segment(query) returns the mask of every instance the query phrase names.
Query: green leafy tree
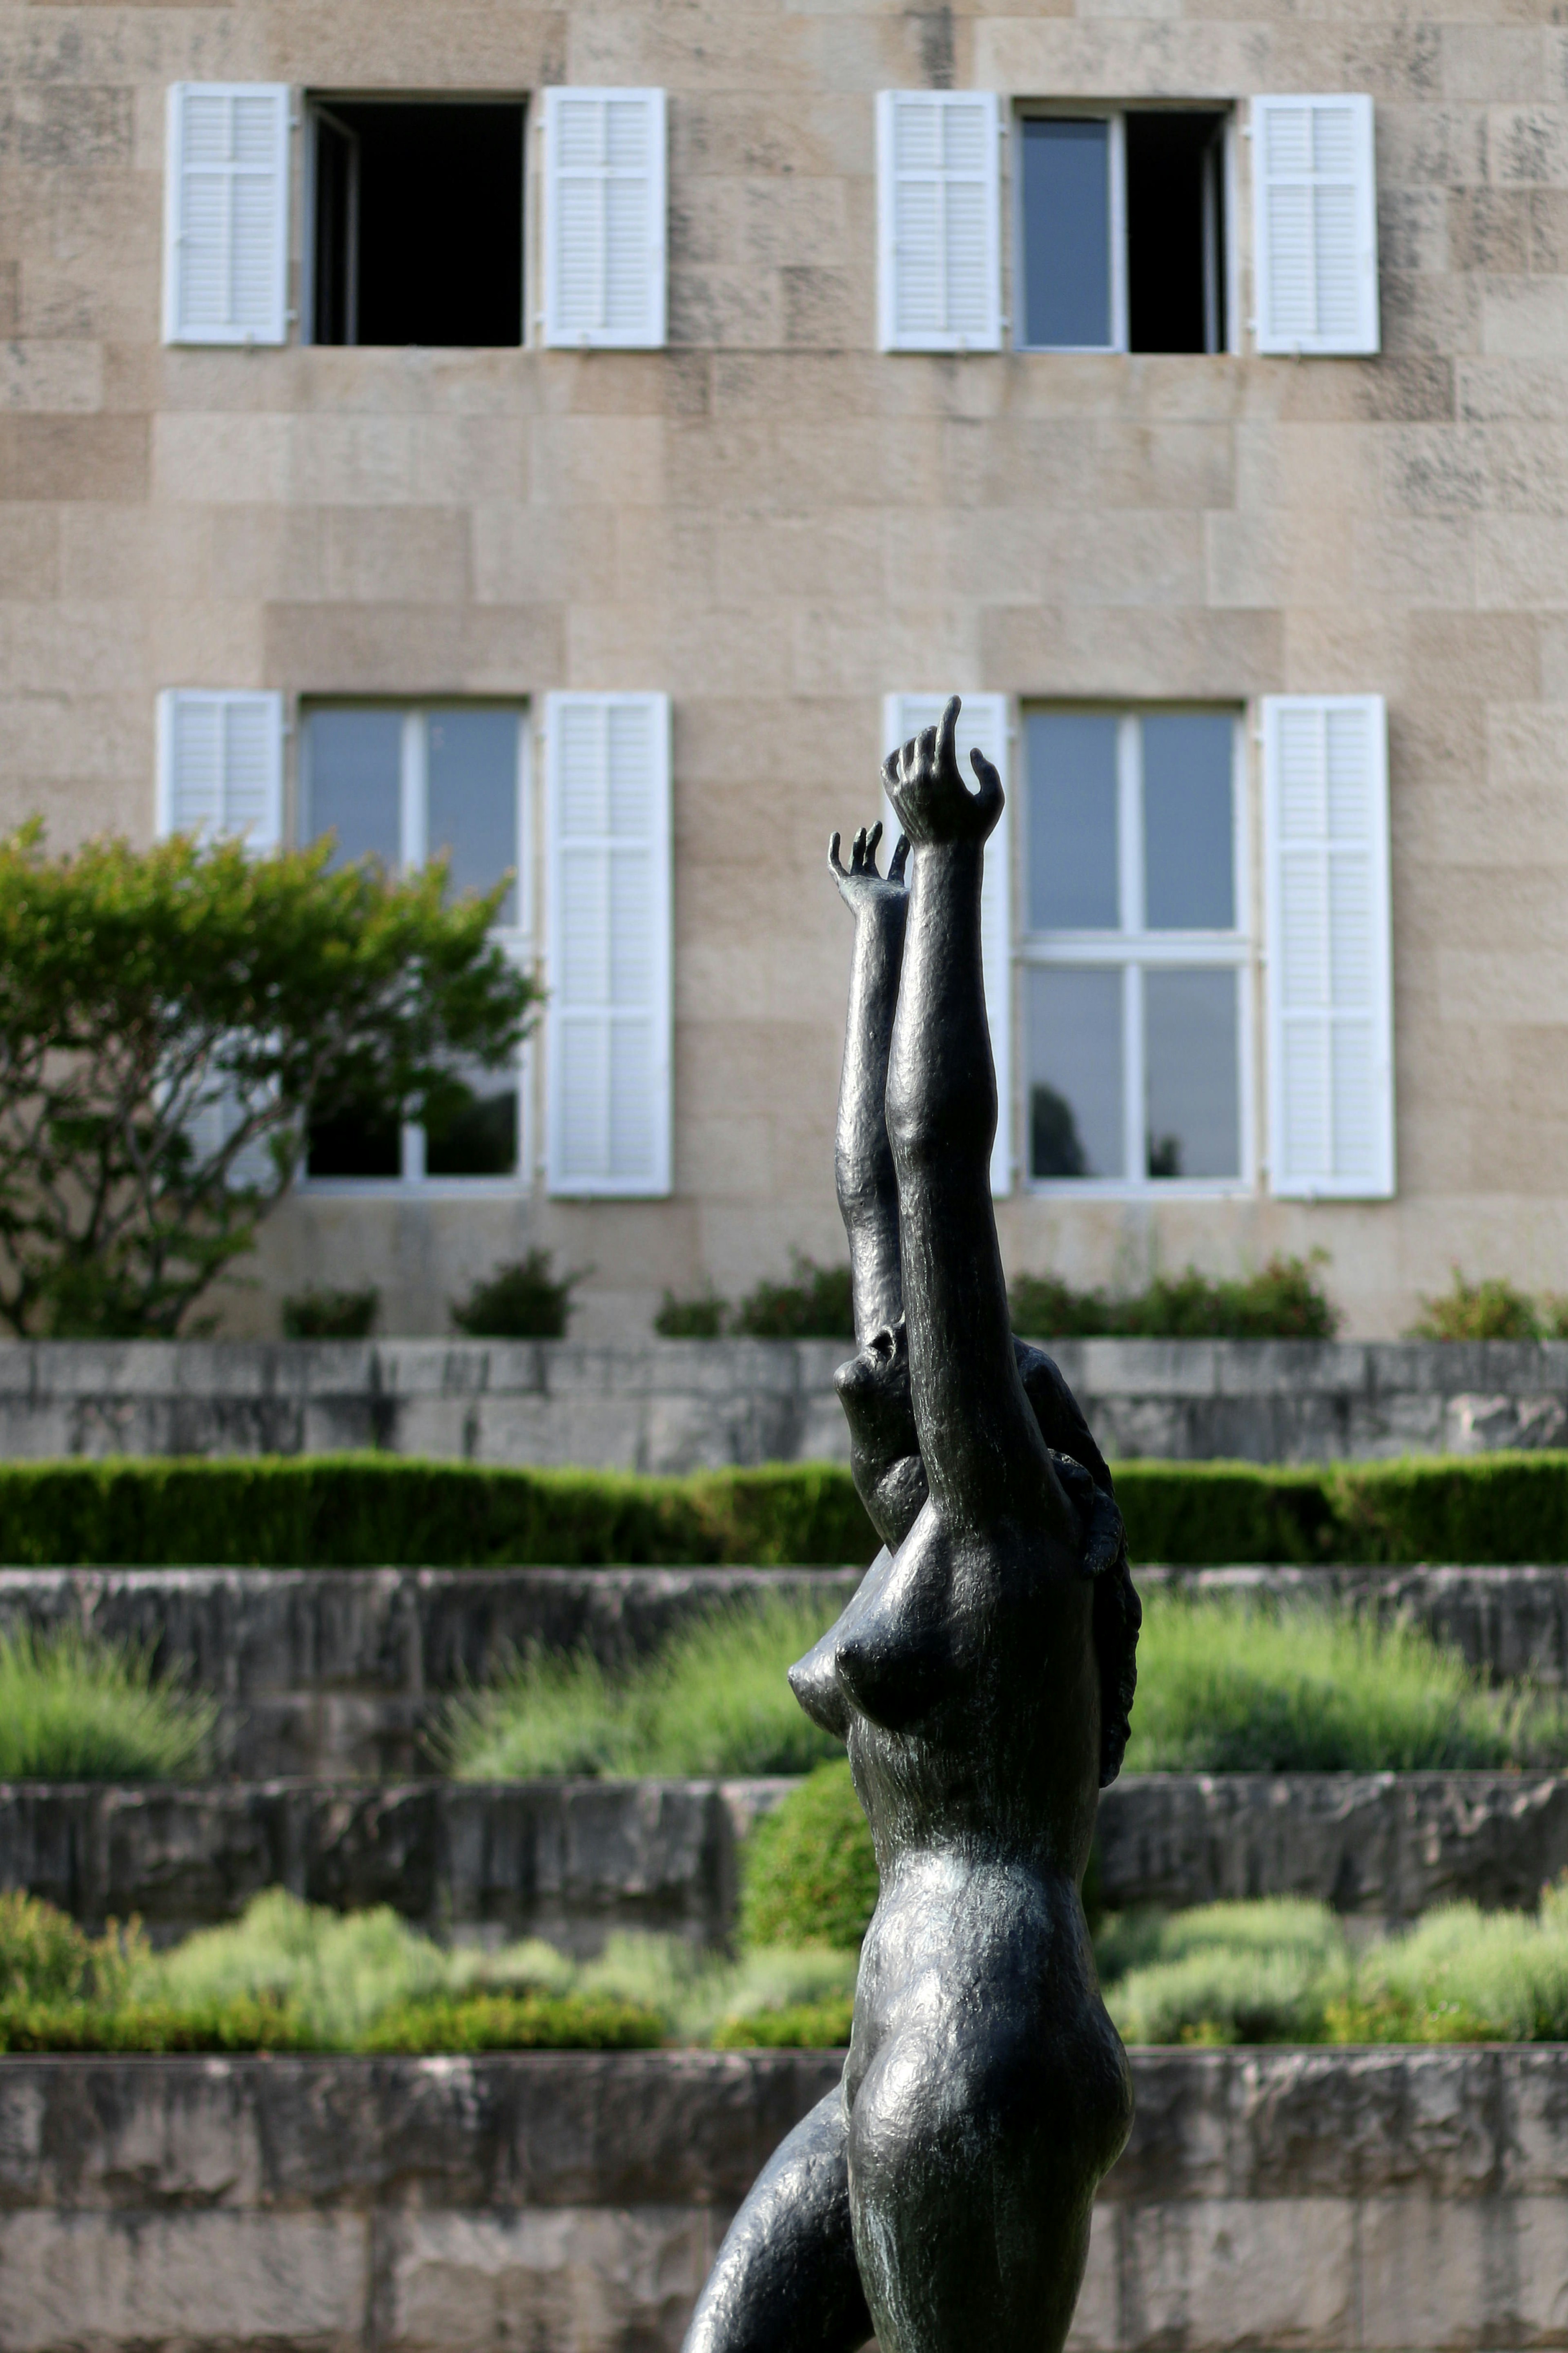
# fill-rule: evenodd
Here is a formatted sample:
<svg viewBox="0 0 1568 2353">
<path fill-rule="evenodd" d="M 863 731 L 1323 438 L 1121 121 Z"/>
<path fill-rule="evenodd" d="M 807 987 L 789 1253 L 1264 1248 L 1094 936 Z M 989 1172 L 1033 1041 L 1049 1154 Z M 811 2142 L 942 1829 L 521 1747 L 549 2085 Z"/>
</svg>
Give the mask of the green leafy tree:
<svg viewBox="0 0 1568 2353">
<path fill-rule="evenodd" d="M 114 839 L 49 857 L 35 823 L 0 842 L 0 1316 L 18 1335 L 170 1336 L 211 1282 L 252 1245 L 258 1224 L 292 1182 L 310 1123 L 372 1104 L 409 1120 L 447 1118 L 467 1095 L 453 1065 L 500 1066 L 527 1029 L 535 989 L 489 936 L 503 890 L 448 904 L 440 864 L 394 883 L 371 863 L 330 871 L 331 843 L 256 860 L 233 842 L 205 848 L 178 837 L 142 851 Z"/>
</svg>

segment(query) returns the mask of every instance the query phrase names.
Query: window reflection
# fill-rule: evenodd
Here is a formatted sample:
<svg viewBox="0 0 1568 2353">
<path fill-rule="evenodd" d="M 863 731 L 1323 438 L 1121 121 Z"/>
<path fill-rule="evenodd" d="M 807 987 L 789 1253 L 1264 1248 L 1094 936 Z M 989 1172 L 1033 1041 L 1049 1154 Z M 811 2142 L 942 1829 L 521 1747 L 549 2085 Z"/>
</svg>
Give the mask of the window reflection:
<svg viewBox="0 0 1568 2353">
<path fill-rule="evenodd" d="M 427 850 L 430 858 L 448 854 L 450 895 L 489 891 L 518 860 L 517 824 L 518 721 L 515 712 L 499 710 L 443 710 L 431 712 L 428 723 L 428 787 Z M 514 881 L 495 920 L 503 927 L 516 924 L 517 887 Z"/>
<path fill-rule="evenodd" d="M 1109 121 L 1026 118 L 1021 122 L 1025 343 L 1034 347 L 1108 347 L 1111 342 Z"/>
<path fill-rule="evenodd" d="M 1034 930 L 1113 929 L 1119 927 L 1117 746 L 1118 723 L 1113 714 L 1031 713 L 1026 722 L 1028 797 L 1029 924 Z"/>
<path fill-rule="evenodd" d="M 1239 1144 L 1237 976 L 1234 968 L 1147 970 L 1143 973 L 1146 1087 L 1147 1173 L 1151 1178 L 1224 1178 L 1239 1174 Z"/>
<path fill-rule="evenodd" d="M 1118 969 L 1036 968 L 1028 974 L 1028 1006 L 1031 1174 L 1037 1177 L 1105 1177 L 1123 1175 L 1122 976 Z"/>
<path fill-rule="evenodd" d="M 1233 720 L 1226 713 L 1148 714 L 1142 723 L 1146 923 L 1149 929 L 1230 929 L 1235 923 L 1232 800 Z"/>
<path fill-rule="evenodd" d="M 309 719 L 309 807 L 306 830 L 311 839 L 331 831 L 336 837 L 333 865 L 351 864 L 373 855 L 392 873 L 401 865 L 401 778 L 402 714 L 393 710 L 328 710 L 313 712 Z"/>
</svg>

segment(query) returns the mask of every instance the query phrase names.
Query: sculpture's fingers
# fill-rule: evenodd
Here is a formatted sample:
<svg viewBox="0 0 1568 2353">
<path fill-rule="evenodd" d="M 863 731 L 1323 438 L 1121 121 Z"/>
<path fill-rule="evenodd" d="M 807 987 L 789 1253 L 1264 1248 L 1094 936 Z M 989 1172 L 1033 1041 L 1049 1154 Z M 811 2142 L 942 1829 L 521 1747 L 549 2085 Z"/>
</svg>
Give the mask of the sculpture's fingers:
<svg viewBox="0 0 1568 2353">
<path fill-rule="evenodd" d="M 901 779 L 901 752 L 896 747 L 887 754 L 883 764 L 882 772 L 884 786 L 891 798 Z"/>
<path fill-rule="evenodd" d="M 839 831 L 836 830 L 831 834 L 828 850 L 828 861 L 830 870 L 837 878 L 847 880 L 847 876 L 840 858 L 841 837 Z"/>
<path fill-rule="evenodd" d="M 877 854 L 883 832 L 882 821 L 879 818 L 865 834 L 866 856 L 866 870 L 872 877 L 878 876 Z"/>
<path fill-rule="evenodd" d="M 948 779 L 962 780 L 956 753 L 956 728 L 962 706 L 960 696 L 953 695 L 946 702 L 938 733 L 938 772 Z"/>
<path fill-rule="evenodd" d="M 939 742 L 939 728 L 931 727 L 921 731 L 918 739 L 918 757 L 921 772 L 928 776 L 938 773 Z"/>
<path fill-rule="evenodd" d="M 971 763 L 981 788 L 980 798 L 984 806 L 989 807 L 1003 797 L 1003 787 L 999 773 L 976 745 L 971 752 Z"/>
<path fill-rule="evenodd" d="M 852 849 L 851 871 L 854 876 L 862 876 L 866 872 L 868 864 L 868 830 L 863 827 L 857 831 Z"/>
<path fill-rule="evenodd" d="M 888 878 L 892 883 L 902 884 L 910 844 L 908 836 L 900 830 L 889 867 Z"/>
</svg>

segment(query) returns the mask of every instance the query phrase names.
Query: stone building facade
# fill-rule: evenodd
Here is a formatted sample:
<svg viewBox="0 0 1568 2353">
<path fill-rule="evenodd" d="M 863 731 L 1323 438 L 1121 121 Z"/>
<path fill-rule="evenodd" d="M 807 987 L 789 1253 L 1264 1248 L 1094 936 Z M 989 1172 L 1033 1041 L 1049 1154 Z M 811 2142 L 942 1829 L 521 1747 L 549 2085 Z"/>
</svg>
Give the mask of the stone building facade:
<svg viewBox="0 0 1568 2353">
<path fill-rule="evenodd" d="M 274 1329 L 279 1289 L 375 1280 L 393 1329 L 439 1331 L 450 1293 L 533 1240 L 591 1271 L 581 1335 L 645 1321 L 662 1289 L 739 1291 L 801 1249 L 839 1257 L 830 1160 L 848 929 L 823 869 L 827 833 L 872 818 L 888 735 L 952 688 L 1008 770 L 1009 836 L 989 882 L 987 975 L 1006 1083 L 996 1190 L 1008 1264 L 1101 1281 L 1321 1248 L 1353 1333 L 1395 1332 L 1451 1265 L 1568 1291 L 1568 797 L 1559 781 L 1568 680 L 1568 35 L 1545 0 L 1447 0 L 1446 7 L 1142 0 L 910 8 L 871 1 L 250 0 L 175 5 L 11 4 L 0 37 L 0 817 L 43 816 L 52 842 L 206 820 L 416 857 L 448 840 L 468 880 L 517 865 L 508 940 L 551 978 L 550 1023 L 468 1139 L 325 1138 L 229 1311 L 233 1328 Z"/>
</svg>

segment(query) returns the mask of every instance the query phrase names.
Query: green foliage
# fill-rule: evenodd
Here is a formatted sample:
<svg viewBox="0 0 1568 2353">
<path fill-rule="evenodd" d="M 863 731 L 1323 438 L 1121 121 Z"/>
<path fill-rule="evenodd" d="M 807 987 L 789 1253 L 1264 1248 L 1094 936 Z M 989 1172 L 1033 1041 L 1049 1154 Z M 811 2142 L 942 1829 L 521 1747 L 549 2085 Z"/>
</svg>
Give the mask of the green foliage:
<svg viewBox="0 0 1568 2353">
<path fill-rule="evenodd" d="M 1506 1912 L 1482 1913 L 1468 1904 L 1444 1907 L 1426 1915 L 1406 1934 L 1373 1947 L 1361 1958 L 1352 1986 L 1330 2009 L 1327 2024 L 1331 2040 L 1352 2042 L 1561 2041 L 1568 2037 L 1568 1894 L 1561 1885 L 1543 1892 L 1539 1916 Z"/>
<path fill-rule="evenodd" d="M 847 1472 L 828 1464 L 784 1465 L 667 1479 L 592 1471 L 513 1470 L 364 1454 L 223 1461 L 162 1459 L 0 1463 L 0 1560 L 29 1566 L 100 1562 L 119 1565 L 384 1566 L 866 1565 L 877 1544 Z"/>
<path fill-rule="evenodd" d="M 608 1677 L 588 1652 L 563 1659 L 531 1653 L 482 1692 L 465 1695 L 447 1710 L 441 1744 L 451 1770 L 468 1779 L 524 1778 L 543 1774 L 752 1775 L 802 1772 L 839 1747 L 802 1713 L 789 1688 L 784 1670 L 814 1644 L 836 1612 L 806 1600 L 770 1596 L 717 1611 L 671 1641 L 656 1659 L 622 1678 Z"/>
<path fill-rule="evenodd" d="M 26 1628 L 0 1636 L 0 1780 L 185 1779 L 199 1778 L 209 1767 L 217 1704 L 209 1696 L 153 1679 L 146 1654 L 133 1648 L 98 1641 L 69 1627 L 46 1638 Z"/>
<path fill-rule="evenodd" d="M 520 1260 L 500 1264 L 490 1276 L 474 1284 L 463 1301 L 449 1303 L 449 1311 L 456 1327 L 471 1336 L 508 1339 L 557 1339 L 564 1336 L 573 1309 L 572 1292 L 584 1278 L 586 1270 L 576 1270 L 558 1277 L 553 1273 L 552 1252 L 535 1246 Z"/>
<path fill-rule="evenodd" d="M 1533 1341 L 1559 1329 L 1563 1302 L 1548 1300 L 1544 1315 L 1532 1301 L 1502 1277 L 1468 1283 L 1456 1264 L 1449 1293 L 1423 1300 L 1423 1313 L 1406 1336 L 1418 1339 L 1451 1341 Z"/>
<path fill-rule="evenodd" d="M 661 1336 L 674 1338 L 716 1339 L 723 1335 L 729 1312 L 726 1303 L 710 1286 L 704 1292 L 681 1300 L 667 1288 L 654 1321 L 654 1331 Z"/>
<path fill-rule="evenodd" d="M 281 1301 L 282 1335 L 288 1339 L 311 1341 L 354 1341 L 367 1338 L 374 1329 L 380 1305 L 380 1293 L 374 1285 L 355 1290 L 311 1288 Z"/>
<path fill-rule="evenodd" d="M 1555 1762 L 1568 1756 L 1568 1713 L 1560 1698 L 1521 1686 L 1489 1690 L 1458 1654 L 1415 1628 L 1352 1620 L 1310 1604 L 1284 1608 L 1228 1599 L 1199 1599 L 1156 1594 L 1148 1598 L 1139 1651 L 1139 1684 L 1126 1762 L 1129 1771 L 1216 1772 L 1454 1769 Z"/>
<path fill-rule="evenodd" d="M 100 1967 L 107 1964 L 107 1975 L 115 1976 L 121 1950 L 119 1936 L 113 1929 L 106 1939 L 95 1942 L 68 1915 L 47 1902 L 16 1889 L 0 1893 L 0 2002 L 60 2001 L 80 1997 L 85 1989 L 96 1988 Z"/>
<path fill-rule="evenodd" d="M 268 2002 L 240 1998 L 219 2008 L 183 2009 L 154 2001 L 0 2002 L 0 2051 L 14 2052 L 105 2052 L 147 2054 L 301 2050 L 320 2047 L 295 2013 Z"/>
<path fill-rule="evenodd" d="M 536 991 L 489 936 L 500 892 L 447 906 L 441 864 L 394 883 L 369 864 L 330 871 L 331 843 L 256 859 L 233 840 L 204 849 L 182 837 L 142 849 L 106 839 L 50 859 L 35 823 L 0 844 L 0 1316 L 16 1332 L 70 1336 L 171 1335 L 213 1280 L 251 1246 L 258 1221 L 289 1186 L 309 1122 L 371 1099 L 416 1118 L 451 1098 L 457 1060 L 497 1067 L 514 1051 Z"/>
<path fill-rule="evenodd" d="M 1313 1273 L 1325 1253 L 1314 1252 L 1310 1260 L 1275 1255 L 1258 1273 L 1243 1280 L 1214 1280 L 1190 1266 L 1182 1276 L 1155 1278 L 1142 1292 L 1117 1295 L 1100 1289 L 1080 1292 L 1054 1275 L 1019 1277 L 1011 1288 L 1010 1305 L 1014 1329 L 1027 1337 L 1109 1336 L 1331 1339 L 1342 1320 Z"/>
<path fill-rule="evenodd" d="M 740 1921 L 742 1936 L 748 1947 L 821 1945 L 842 1950 L 858 1950 L 875 1908 L 879 1883 L 868 1826 L 854 1791 L 847 1761 L 821 1766 L 752 1830 L 744 1852 Z"/>
<path fill-rule="evenodd" d="M 721 2049 L 768 2048 L 832 2049 L 849 2043 L 854 2005 L 851 1999 L 839 2000 L 733 2017 L 723 2021 L 711 2038 L 714 2047 Z"/>
<path fill-rule="evenodd" d="M 656 2047 L 663 2039 L 659 2019 L 636 2005 L 605 1997 L 499 1994 L 450 1998 L 398 2005 L 383 2013 L 360 2037 L 356 2048 L 368 2052 L 405 2054 L 544 2049 L 621 2050 Z"/>
<path fill-rule="evenodd" d="M 163 1459 L 0 1462 L 0 1561 L 19 1565 L 451 1566 L 866 1565 L 877 1545 L 847 1470 L 829 1464 L 781 1465 L 666 1480 L 605 1472 L 518 1470 L 363 1454 L 221 1461 Z M 1354 1564 L 1568 1562 L 1568 1452 L 1540 1451 L 1309 1466 L 1139 1461 L 1113 1465 L 1132 1559 L 1196 1566 L 1240 1561 Z"/>
<path fill-rule="evenodd" d="M 824 1268 L 796 1250 L 793 1256 L 794 1279 L 786 1283 L 760 1282 L 734 1312 L 731 1329 L 742 1335 L 773 1339 L 829 1338 L 854 1341 L 850 1269 L 847 1266 Z"/>
</svg>

